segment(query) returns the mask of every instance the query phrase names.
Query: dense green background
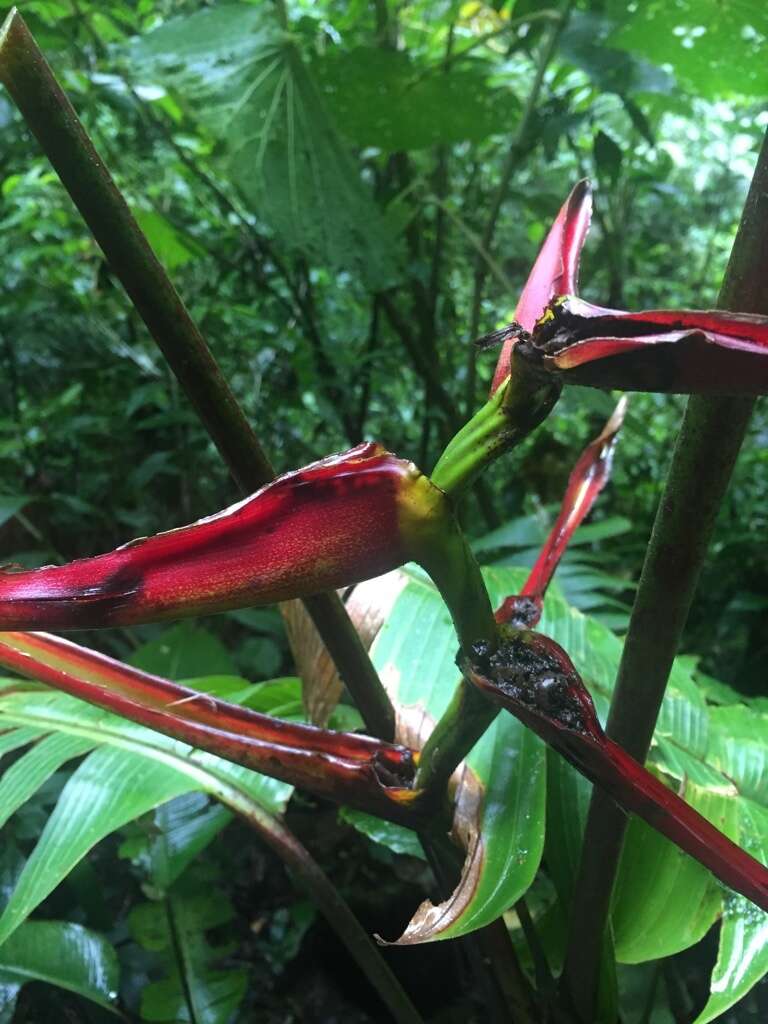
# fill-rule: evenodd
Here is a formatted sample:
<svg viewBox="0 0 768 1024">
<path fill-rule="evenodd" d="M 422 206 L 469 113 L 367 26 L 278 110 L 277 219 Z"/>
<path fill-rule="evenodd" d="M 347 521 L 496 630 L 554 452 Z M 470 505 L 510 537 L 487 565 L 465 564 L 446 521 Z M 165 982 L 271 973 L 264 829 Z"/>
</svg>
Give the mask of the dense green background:
<svg viewBox="0 0 768 1024">
<path fill-rule="evenodd" d="M 496 353 L 475 351 L 470 340 L 506 322 L 547 226 L 573 183 L 586 174 L 596 182 L 596 214 L 583 261 L 582 292 L 593 301 L 630 308 L 713 305 L 766 117 L 768 11 L 760 1 L 679 0 L 480 3 L 204 3 L 199 0 L 30 0 L 19 5 L 153 244 L 167 266 L 277 465 L 283 470 L 372 437 L 429 469 L 449 436 L 486 393 Z M 140 321 L 7 97 L 0 93 L 0 548 L 3 560 L 31 565 L 84 555 L 213 512 L 235 498 L 234 487 Z M 704 669 L 747 694 L 764 694 L 768 643 L 768 410 L 762 401 L 722 512 L 685 641 Z M 633 396 L 611 484 L 562 582 L 569 598 L 620 630 L 640 566 L 683 399 Z M 540 431 L 488 475 L 485 501 L 468 506 L 466 527 L 477 539 L 500 527 L 515 541 L 500 557 L 517 565 L 528 562 L 580 448 L 612 408 L 610 395 L 572 388 Z M 292 670 L 278 617 L 261 612 L 222 617 L 194 636 L 186 625 L 169 637 L 156 628 L 111 632 L 95 642 L 174 677 L 236 671 L 255 681 Z M 275 974 L 307 920 L 292 903 Z M 488 542 L 479 549 L 498 559 L 500 547 Z"/>
</svg>

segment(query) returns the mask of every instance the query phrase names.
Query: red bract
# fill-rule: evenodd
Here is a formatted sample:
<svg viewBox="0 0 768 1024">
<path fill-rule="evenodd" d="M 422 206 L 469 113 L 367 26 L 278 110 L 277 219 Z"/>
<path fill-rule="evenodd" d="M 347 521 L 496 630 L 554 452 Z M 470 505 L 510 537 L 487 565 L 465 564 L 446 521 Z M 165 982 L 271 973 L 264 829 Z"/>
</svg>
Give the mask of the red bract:
<svg viewBox="0 0 768 1024">
<path fill-rule="evenodd" d="M 418 755 L 407 748 L 364 736 L 330 731 L 273 718 L 124 665 L 116 660 L 57 637 L 41 633 L 0 632 L 0 665 L 163 733 L 234 762 L 288 782 L 325 797 L 357 806 L 389 819 L 413 822 L 411 810 L 419 794 L 410 788 Z"/>
<path fill-rule="evenodd" d="M 488 644 L 476 644 L 470 657 L 462 656 L 461 667 L 465 677 L 496 703 L 509 710 L 592 781 L 608 792 L 621 807 L 639 816 L 714 873 L 721 880 L 768 912 L 768 869 L 752 858 L 627 754 L 623 749 L 606 737 L 598 721 L 591 698 L 570 659 L 558 644 L 537 632 L 511 632 L 494 651 Z"/>
<path fill-rule="evenodd" d="M 590 183 L 586 179 L 577 183 L 561 208 L 544 242 L 524 287 L 517 305 L 514 320 L 526 331 L 531 332 L 548 305 L 555 296 L 576 292 L 579 258 L 591 220 L 592 202 Z M 490 389 L 492 395 L 510 372 L 512 349 L 516 341 L 516 333 L 503 329 L 497 333 L 503 344 Z"/>
<path fill-rule="evenodd" d="M 534 627 L 541 616 L 543 597 L 572 536 L 591 509 L 610 476 L 616 440 L 624 418 L 627 399 L 622 397 L 601 432 L 583 451 L 571 473 L 558 517 L 536 561 L 520 594 L 507 597 L 496 613 L 496 621 L 519 627 Z"/>
<path fill-rule="evenodd" d="M 396 457 L 375 444 L 367 443 L 278 478 L 251 497 L 219 513 L 191 525 L 132 542 L 104 555 L 34 570 L 0 572 L 0 629 L 73 629 L 138 623 L 236 608 L 318 593 L 375 576 L 418 556 L 425 525 L 445 497 L 409 462 Z"/>
<path fill-rule="evenodd" d="M 515 349 L 516 357 L 574 384 L 634 391 L 686 393 L 761 394 L 768 392 L 768 318 L 744 313 L 685 310 L 677 311 L 655 310 L 632 313 L 595 306 L 571 295 L 554 300 L 529 337 L 519 339 Z"/>
</svg>

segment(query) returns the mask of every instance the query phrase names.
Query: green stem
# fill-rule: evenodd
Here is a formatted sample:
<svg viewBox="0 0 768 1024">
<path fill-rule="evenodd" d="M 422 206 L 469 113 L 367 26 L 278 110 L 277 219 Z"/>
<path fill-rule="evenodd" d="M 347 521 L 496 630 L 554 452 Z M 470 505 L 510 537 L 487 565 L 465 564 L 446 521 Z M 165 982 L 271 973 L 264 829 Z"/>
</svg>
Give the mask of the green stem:
<svg viewBox="0 0 768 1024">
<path fill-rule="evenodd" d="M 487 466 L 527 437 L 543 420 L 551 410 L 560 394 L 560 385 L 554 381 L 543 380 L 518 363 L 513 363 L 514 375 L 500 386 L 485 405 L 464 425 L 449 443 L 437 463 L 431 475 L 432 482 L 454 498 L 467 489 Z"/>
<path fill-rule="evenodd" d="M 232 392 L 203 337 L 147 241 L 18 11 L 14 8 L 0 29 L 0 81 L 4 84 L 37 139 L 168 362 L 242 491 L 247 494 L 269 482 L 274 476 L 273 467 Z M 388 740 L 394 738 L 394 711 L 367 653 L 336 594 L 314 597 L 308 609 L 371 733 Z"/>
<path fill-rule="evenodd" d="M 646 555 L 608 719 L 607 733 L 640 762 L 645 761 L 670 670 L 678 647 L 718 511 L 749 422 L 754 403 L 753 399 L 694 396 L 689 400 Z M 592 1020 L 601 948 L 626 826 L 626 818 L 605 795 L 595 789 L 585 832 L 581 865 L 573 902 L 569 942 L 563 977 L 566 992 L 583 1021 Z M 761 150 L 718 301 L 719 307 L 764 315 L 768 312 L 768 294 L 764 286 L 768 271 L 768 135 Z"/>
</svg>

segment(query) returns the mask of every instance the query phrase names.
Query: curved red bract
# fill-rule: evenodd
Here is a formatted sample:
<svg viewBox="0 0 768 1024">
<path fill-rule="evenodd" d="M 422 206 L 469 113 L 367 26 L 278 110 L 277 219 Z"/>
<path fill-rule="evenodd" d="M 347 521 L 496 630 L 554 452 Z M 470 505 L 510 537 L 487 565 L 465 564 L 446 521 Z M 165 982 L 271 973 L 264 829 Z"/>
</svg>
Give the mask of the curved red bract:
<svg viewBox="0 0 768 1024">
<path fill-rule="evenodd" d="M 591 386 L 626 390 L 687 393 L 763 394 L 768 392 L 768 318 L 752 314 L 702 310 L 656 310 L 626 312 L 599 307 L 573 296 L 562 296 L 552 303 L 533 331 L 532 339 L 519 343 L 517 355 L 571 382 Z"/>
<path fill-rule="evenodd" d="M 465 677 L 496 703 L 515 715 L 593 782 L 608 792 L 621 807 L 634 813 L 712 871 L 721 880 L 768 912 L 768 869 L 745 852 L 605 735 L 597 718 L 591 697 L 566 652 L 554 641 L 538 633 L 519 631 L 510 633 L 495 653 L 480 649 L 460 662 Z"/>
<path fill-rule="evenodd" d="M 559 212 L 548 233 L 526 282 L 516 308 L 514 319 L 526 331 L 531 332 L 549 303 L 555 296 L 573 293 L 577 291 L 579 259 L 591 219 L 592 207 L 592 194 L 590 182 L 585 179 L 575 185 Z M 504 341 L 494 374 L 490 393 L 493 394 L 510 372 L 511 353 L 517 338 L 509 337 Z"/>
<path fill-rule="evenodd" d="M 106 554 L 34 570 L 0 572 L 0 629 L 71 629 L 139 623 L 265 603 L 311 594 L 357 582 L 394 568 L 412 556 L 399 525 L 400 498 L 410 485 L 424 479 L 412 463 L 395 457 L 377 444 L 367 443 L 278 478 L 251 497 L 219 513 L 191 525 L 135 541 Z"/>
</svg>

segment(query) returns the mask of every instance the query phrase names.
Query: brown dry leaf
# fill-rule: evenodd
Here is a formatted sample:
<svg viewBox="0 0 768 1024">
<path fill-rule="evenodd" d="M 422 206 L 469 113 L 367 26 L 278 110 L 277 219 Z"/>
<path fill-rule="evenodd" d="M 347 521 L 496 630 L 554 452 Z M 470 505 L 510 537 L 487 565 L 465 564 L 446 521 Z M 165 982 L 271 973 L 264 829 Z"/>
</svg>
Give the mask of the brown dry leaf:
<svg viewBox="0 0 768 1024">
<path fill-rule="evenodd" d="M 321 727 L 326 725 L 331 714 L 338 703 L 343 689 L 343 684 L 315 626 L 300 599 L 281 603 L 280 608 L 298 672 L 303 681 L 303 701 L 311 723 Z M 407 580 L 404 574 L 397 570 L 359 584 L 352 590 L 345 603 L 346 607 L 366 649 L 370 647 Z"/>
</svg>

